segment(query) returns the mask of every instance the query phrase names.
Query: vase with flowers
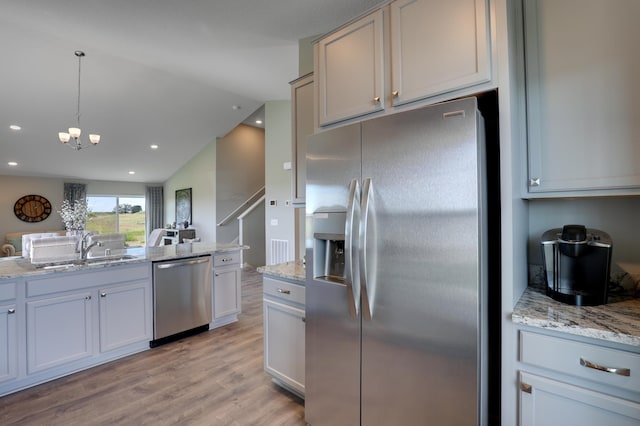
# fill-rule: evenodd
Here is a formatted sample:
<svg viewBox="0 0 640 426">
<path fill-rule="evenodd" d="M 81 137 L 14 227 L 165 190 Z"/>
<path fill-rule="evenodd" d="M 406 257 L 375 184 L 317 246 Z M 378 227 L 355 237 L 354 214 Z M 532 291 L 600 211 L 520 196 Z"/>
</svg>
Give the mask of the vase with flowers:
<svg viewBox="0 0 640 426">
<path fill-rule="evenodd" d="M 73 203 L 68 200 L 64 200 L 62 204 L 61 208 L 58 212 L 63 220 L 65 227 L 68 232 L 68 235 L 82 235 L 85 228 L 88 214 L 90 212 L 86 200 L 75 200 Z"/>
</svg>

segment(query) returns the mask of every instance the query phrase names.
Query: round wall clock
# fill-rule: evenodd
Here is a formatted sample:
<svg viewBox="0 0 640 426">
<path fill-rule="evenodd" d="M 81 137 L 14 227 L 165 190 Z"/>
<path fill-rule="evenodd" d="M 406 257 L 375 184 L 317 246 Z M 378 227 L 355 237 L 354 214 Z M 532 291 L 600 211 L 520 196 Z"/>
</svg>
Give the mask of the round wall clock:
<svg viewBox="0 0 640 426">
<path fill-rule="evenodd" d="M 14 212 L 17 218 L 25 222 L 39 222 L 45 220 L 50 214 L 52 210 L 51 203 L 46 198 L 39 195 L 25 195 L 16 201 L 14 208 Z"/>
</svg>

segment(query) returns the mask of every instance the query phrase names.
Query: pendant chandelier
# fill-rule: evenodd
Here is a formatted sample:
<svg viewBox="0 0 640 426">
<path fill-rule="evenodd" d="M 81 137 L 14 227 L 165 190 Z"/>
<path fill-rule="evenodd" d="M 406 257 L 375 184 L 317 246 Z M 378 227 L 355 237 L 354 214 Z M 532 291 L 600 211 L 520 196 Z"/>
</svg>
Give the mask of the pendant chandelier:
<svg viewBox="0 0 640 426">
<path fill-rule="evenodd" d="M 77 127 L 69 127 L 68 132 L 59 132 L 59 139 L 61 143 L 75 150 L 79 150 L 83 148 L 80 138 L 81 133 L 80 122 L 80 96 L 81 60 L 85 55 L 84 51 L 74 51 L 76 57 L 78 57 L 78 85 L 77 108 Z M 94 146 L 100 142 L 100 134 L 89 134 L 89 142 Z"/>
</svg>

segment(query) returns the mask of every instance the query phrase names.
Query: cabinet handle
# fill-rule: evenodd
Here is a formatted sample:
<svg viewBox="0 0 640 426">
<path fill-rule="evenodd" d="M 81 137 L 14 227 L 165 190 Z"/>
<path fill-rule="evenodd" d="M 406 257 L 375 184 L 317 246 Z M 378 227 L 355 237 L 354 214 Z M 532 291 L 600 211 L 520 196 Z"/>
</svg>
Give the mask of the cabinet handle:
<svg viewBox="0 0 640 426">
<path fill-rule="evenodd" d="M 219 276 L 219 273 L 215 273 L 214 276 L 217 277 Z"/>
<path fill-rule="evenodd" d="M 392 95 L 395 99 L 396 98 L 399 96 L 399 92 L 400 91 L 396 90 L 392 92 Z"/>
<path fill-rule="evenodd" d="M 532 386 L 529 384 L 522 382 L 520 384 L 520 388 L 522 392 L 528 393 L 531 394 L 532 392 Z"/>
<path fill-rule="evenodd" d="M 277 291 L 278 293 L 287 294 L 287 295 L 290 294 L 290 290 L 286 290 L 279 288 L 277 288 Z"/>
<path fill-rule="evenodd" d="M 8 314 L 15 314 L 15 308 L 11 308 L 9 309 L 8 310 Z"/>
<path fill-rule="evenodd" d="M 100 296 L 104 298 L 105 297 L 108 295 L 104 292 L 101 292 Z"/>
<path fill-rule="evenodd" d="M 529 181 L 529 185 L 532 186 L 539 186 L 540 184 L 540 178 L 531 178 Z"/>
<path fill-rule="evenodd" d="M 221 261 L 224 262 L 228 262 L 233 260 L 233 258 L 222 258 Z"/>
<path fill-rule="evenodd" d="M 377 96 L 373 98 L 374 103 L 378 103 L 380 102 L 380 98 L 381 97 Z"/>
<path fill-rule="evenodd" d="M 86 300 L 91 300 L 92 297 L 89 295 L 90 296 L 86 296 L 85 299 Z"/>
<path fill-rule="evenodd" d="M 302 322 L 306 323 L 306 317 L 301 318 L 302 320 Z"/>
<path fill-rule="evenodd" d="M 630 369 L 626 368 L 616 368 L 603 366 L 589 361 L 581 357 L 580 360 L 580 365 L 589 368 L 609 373 L 625 376 L 630 376 Z"/>
</svg>

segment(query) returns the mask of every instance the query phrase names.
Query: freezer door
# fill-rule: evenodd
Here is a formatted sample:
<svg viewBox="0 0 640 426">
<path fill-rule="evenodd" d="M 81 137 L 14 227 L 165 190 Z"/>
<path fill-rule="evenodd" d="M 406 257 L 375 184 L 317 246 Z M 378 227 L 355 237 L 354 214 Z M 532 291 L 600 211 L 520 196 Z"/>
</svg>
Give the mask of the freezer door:
<svg viewBox="0 0 640 426">
<path fill-rule="evenodd" d="M 332 249 L 344 247 L 345 270 L 351 269 L 347 264 L 351 253 L 347 242 L 349 235 L 345 228 L 350 216 L 350 190 L 359 183 L 361 150 L 360 141 L 360 125 L 355 124 L 309 137 L 307 149 L 307 187 L 306 212 L 307 216 L 306 269 L 306 358 L 305 411 L 306 422 L 315 426 L 326 425 L 359 425 L 360 419 L 360 318 L 356 313 L 349 273 L 342 279 L 327 271 L 339 271 L 343 268 L 321 264 Z M 355 242 L 359 232 L 355 228 Z"/>
<path fill-rule="evenodd" d="M 362 425 L 419 424 L 458 425 L 479 425 L 480 342 L 479 337 L 481 262 L 480 257 L 482 168 L 477 126 L 482 118 L 476 115 L 475 99 L 468 99 L 363 122 L 363 182 L 362 233 L 367 245 L 362 252 L 362 261 L 366 262 L 364 272 L 362 338 Z"/>
</svg>

